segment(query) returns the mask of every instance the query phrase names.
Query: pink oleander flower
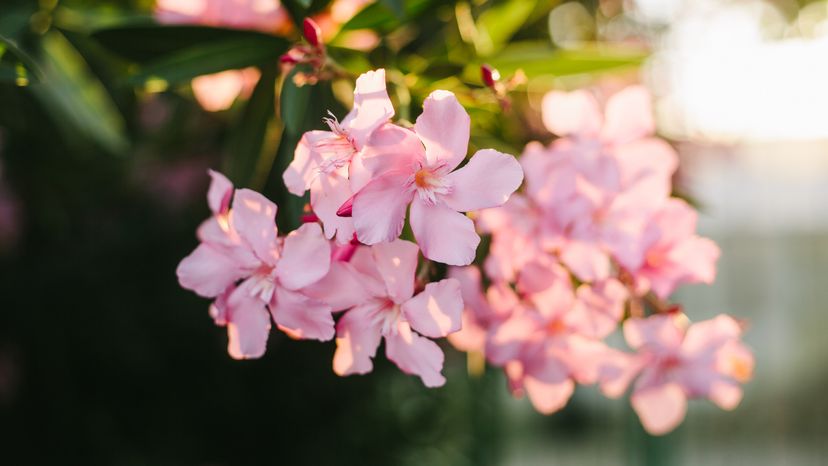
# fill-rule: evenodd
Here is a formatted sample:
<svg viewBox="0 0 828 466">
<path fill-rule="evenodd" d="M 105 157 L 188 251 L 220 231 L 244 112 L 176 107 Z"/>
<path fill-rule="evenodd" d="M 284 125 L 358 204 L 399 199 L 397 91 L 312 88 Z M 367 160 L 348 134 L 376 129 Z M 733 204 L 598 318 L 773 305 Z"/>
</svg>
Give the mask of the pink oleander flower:
<svg viewBox="0 0 828 466">
<path fill-rule="evenodd" d="M 205 110 L 213 112 L 229 109 L 238 97 L 249 98 L 260 77 L 260 73 L 257 68 L 251 67 L 239 70 L 228 70 L 214 74 L 204 75 L 194 78 L 191 83 L 192 90 L 197 101 Z"/>
<path fill-rule="evenodd" d="M 543 120 L 549 130 L 561 137 L 546 148 L 534 143 L 527 146 L 521 161 L 527 176 L 527 192 L 548 214 L 567 241 L 562 247 L 560 254 L 562 261 L 582 279 L 588 281 L 606 278 L 610 270 L 610 257 L 628 268 L 637 268 L 642 262 L 644 253 L 640 238 L 650 215 L 666 201 L 671 191 L 671 177 L 677 166 L 677 156 L 669 145 L 655 137 L 649 93 L 641 86 L 632 86 L 614 95 L 608 101 L 603 116 L 596 100 L 586 90 L 567 93 L 554 91 L 546 95 L 543 102 Z"/>
<path fill-rule="evenodd" d="M 275 222 L 277 206 L 255 191 L 244 189 L 234 189 L 230 181 L 219 173 L 210 171 L 212 182 L 208 192 L 208 200 L 213 216 L 199 227 L 198 234 L 201 244 L 178 265 L 177 273 L 181 286 L 207 298 L 217 298 L 210 310 L 217 325 L 227 326 L 229 338 L 228 352 L 235 359 L 258 358 L 264 354 L 272 319 L 283 331 L 297 338 L 328 340 L 334 336 L 334 321 L 328 304 L 303 294 L 302 289 L 323 278 L 329 272 L 331 250 L 318 224 L 308 223 L 283 238 L 278 237 Z"/>
<path fill-rule="evenodd" d="M 354 195 L 352 209 L 353 220 L 358 239 L 367 245 L 395 240 L 402 232 L 407 208 L 410 203 L 410 225 L 424 256 L 429 259 L 451 265 L 467 265 L 471 263 L 480 240 L 470 219 L 461 213 L 503 205 L 523 181 L 523 171 L 514 157 L 491 149 L 479 150 L 463 168 L 455 170 L 465 158 L 469 142 L 470 118 L 451 91 L 435 91 L 425 100 L 423 112 L 417 119 L 413 131 L 399 127 L 372 135 L 365 149 L 364 162 L 373 175 L 372 179 Z"/>
<path fill-rule="evenodd" d="M 442 350 L 430 338 L 444 337 L 460 329 L 463 304 L 458 281 L 450 278 L 426 285 L 422 292 L 415 294 L 415 271 L 417 266 L 418 248 L 414 243 L 401 240 L 369 246 L 360 246 L 348 262 L 339 262 L 340 271 L 350 274 L 350 278 L 340 278 L 329 281 L 349 284 L 325 289 L 318 287 L 313 291 L 322 296 L 327 295 L 334 308 L 348 308 L 336 324 L 337 348 L 333 362 L 334 371 L 339 375 L 364 374 L 372 371 L 372 360 L 380 343 L 384 339 L 387 358 L 392 361 L 405 373 L 419 376 L 427 387 L 443 386 L 445 379 L 441 373 L 444 357 Z"/>
<path fill-rule="evenodd" d="M 396 127 L 386 123 L 395 113 L 385 88 L 385 71 L 380 69 L 365 73 L 358 78 L 354 92 L 354 109 L 340 122 L 333 117 L 325 119 L 331 131 L 311 131 L 304 134 L 297 146 L 293 160 L 282 176 L 289 192 L 301 197 L 307 190 L 311 190 L 311 206 L 324 225 L 326 237 L 331 238 L 335 237 L 339 243 L 350 242 L 355 232 L 352 218 L 338 216 L 337 211 L 354 193 L 368 182 L 370 175 L 364 167 L 362 161 L 362 151 L 372 134 L 396 134 Z"/>
<path fill-rule="evenodd" d="M 687 319 L 681 314 L 661 314 L 645 318 L 631 318 L 624 323 L 624 337 L 632 348 L 638 351 L 636 366 L 641 372 L 634 386 L 631 402 L 645 429 L 653 435 L 661 435 L 671 431 L 681 423 L 686 413 L 688 399 L 707 398 L 723 409 L 732 410 L 740 403 L 742 396 L 741 383 L 747 382 L 752 376 L 754 361 L 752 353 L 740 340 L 742 331 L 740 325 L 731 317 L 723 315 L 687 326 Z"/>
<path fill-rule="evenodd" d="M 156 0 L 155 7 L 155 17 L 159 22 L 167 24 L 194 24 L 207 26 L 257 30 L 266 33 L 284 33 L 290 29 L 291 23 L 288 13 L 279 0 Z"/>
<path fill-rule="evenodd" d="M 451 334 L 447 338 L 452 345 L 460 351 L 475 352 L 485 355 L 486 340 L 488 329 L 500 321 L 508 317 L 517 303 L 517 298 L 505 282 L 493 284 L 484 293 L 482 287 L 482 277 L 479 269 L 474 266 L 450 267 L 447 276 L 458 281 L 464 305 L 462 317 L 462 326 L 460 330 Z"/>
<path fill-rule="evenodd" d="M 650 290 L 662 299 L 668 297 L 680 284 L 691 283 L 713 283 L 716 273 L 716 262 L 720 254 L 718 246 L 710 239 L 699 237 L 696 233 L 697 212 L 683 200 L 672 198 L 655 214 L 644 232 L 645 258 L 639 269 L 631 271 L 635 280 L 637 292 L 642 293 Z"/>
<path fill-rule="evenodd" d="M 573 393 L 575 384 L 590 384 L 603 382 L 605 363 L 624 356 L 600 341 L 615 329 L 622 317 L 627 294 L 625 288 L 615 280 L 589 285 L 584 283 L 574 290 L 569 272 L 550 258 L 543 256 L 523 268 L 516 287 L 524 298 L 512 297 L 513 313 L 507 318 L 494 323 L 489 330 L 486 352 L 489 362 L 504 367 L 515 395 L 526 393 L 535 408 L 546 415 L 564 407 Z"/>
</svg>

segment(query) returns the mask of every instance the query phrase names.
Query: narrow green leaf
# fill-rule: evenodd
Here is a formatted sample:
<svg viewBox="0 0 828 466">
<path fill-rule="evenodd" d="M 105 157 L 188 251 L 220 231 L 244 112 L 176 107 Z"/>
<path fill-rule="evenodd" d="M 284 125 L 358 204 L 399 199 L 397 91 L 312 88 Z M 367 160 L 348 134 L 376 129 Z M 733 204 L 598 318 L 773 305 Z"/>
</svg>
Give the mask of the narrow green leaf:
<svg viewBox="0 0 828 466">
<path fill-rule="evenodd" d="M 31 86 L 32 91 L 42 104 L 54 116 L 57 123 L 64 125 L 64 130 L 81 134 L 95 142 L 104 149 L 115 154 L 123 153 L 128 147 L 124 119 L 105 87 L 91 71 L 83 57 L 60 32 L 52 30 L 41 39 L 44 61 L 43 68 L 44 78 L 42 83 Z"/>
<path fill-rule="evenodd" d="M 376 29 L 387 31 L 400 25 L 402 22 L 414 19 L 430 10 L 434 6 L 440 3 L 438 0 L 410 0 L 403 2 L 402 16 L 395 13 L 394 8 L 386 1 L 374 3 L 366 7 L 358 13 L 342 27 L 343 31 L 349 30 L 368 29 Z"/>
<path fill-rule="evenodd" d="M 481 14 L 476 23 L 478 35 L 475 39 L 475 47 L 479 56 L 488 56 L 500 50 L 508 41 L 525 23 L 537 5 L 537 0 L 510 0 L 495 5 Z"/>
<path fill-rule="evenodd" d="M 279 127 L 275 121 L 275 90 L 278 73 L 278 65 L 272 64 L 263 68 L 261 77 L 245 107 L 241 116 L 232 129 L 226 150 L 224 172 L 235 182 L 242 186 L 261 187 L 273 164 L 279 138 Z"/>
<path fill-rule="evenodd" d="M 300 134 L 304 129 L 304 124 L 312 91 L 315 86 L 309 85 L 297 86 L 293 79 L 297 73 L 307 72 L 307 68 L 301 66 L 297 66 L 285 77 L 280 96 L 280 112 L 281 118 L 284 123 L 286 132 L 295 135 Z"/>
<path fill-rule="evenodd" d="M 388 7 L 389 10 L 399 19 L 403 19 L 405 14 L 405 4 L 404 0 L 380 0 L 381 3 Z"/>
<path fill-rule="evenodd" d="M 172 84 L 184 82 L 201 75 L 214 73 L 230 69 L 236 69 L 252 66 L 260 66 L 277 60 L 287 50 L 288 42 L 274 38 L 263 39 L 258 37 L 234 39 L 192 47 L 181 51 L 170 54 L 148 63 L 129 78 L 129 83 L 138 84 L 152 78 L 158 78 Z"/>
</svg>

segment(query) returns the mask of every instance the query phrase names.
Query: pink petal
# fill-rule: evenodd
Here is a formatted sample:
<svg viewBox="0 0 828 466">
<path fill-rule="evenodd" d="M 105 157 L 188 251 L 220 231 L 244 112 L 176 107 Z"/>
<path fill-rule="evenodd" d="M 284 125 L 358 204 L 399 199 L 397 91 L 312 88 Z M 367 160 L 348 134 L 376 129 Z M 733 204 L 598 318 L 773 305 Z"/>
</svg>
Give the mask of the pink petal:
<svg viewBox="0 0 828 466">
<path fill-rule="evenodd" d="M 373 368 L 372 359 L 375 355 L 381 339 L 381 320 L 376 317 L 378 310 L 375 304 L 369 303 L 357 307 L 345 313 L 336 326 L 337 337 L 336 341 L 337 347 L 333 361 L 334 372 L 341 376 L 356 374 L 364 374 L 370 372 Z"/>
<path fill-rule="evenodd" d="M 673 382 L 667 384 L 651 386 L 643 389 L 636 389 L 631 398 L 631 402 L 645 429 L 652 435 L 663 435 L 675 429 L 684 419 L 687 407 L 687 399 L 681 387 Z"/>
<path fill-rule="evenodd" d="M 720 255 L 720 250 L 716 243 L 709 239 L 696 236 L 692 236 L 679 244 L 668 254 L 671 261 L 684 267 L 685 274 L 681 281 L 688 283 L 703 283 L 710 284 L 715 280 L 716 274 L 716 263 Z"/>
<path fill-rule="evenodd" d="M 237 189 L 232 203 L 231 221 L 232 227 L 238 234 L 243 239 L 262 261 L 272 264 L 276 261 L 276 239 L 277 231 L 275 223 L 275 217 L 277 210 L 277 206 L 262 195 L 249 189 Z"/>
<path fill-rule="evenodd" d="M 397 239 L 388 243 L 378 243 L 372 247 L 376 267 L 386 286 L 388 295 L 394 302 L 400 304 L 412 297 L 414 291 L 414 284 L 419 252 L 417 245 L 408 241 Z"/>
<path fill-rule="evenodd" d="M 363 287 L 362 275 L 354 269 L 349 263 L 338 261 L 332 261 L 328 274 L 320 280 L 307 287 L 303 288 L 302 293 L 310 297 L 323 302 L 331 306 L 333 312 L 346 310 L 364 302 L 372 295 Z"/>
<path fill-rule="evenodd" d="M 565 136 L 573 134 L 582 135 L 596 135 L 602 126 L 602 116 L 597 101 L 588 91 L 579 90 L 570 93 L 558 91 L 549 92 L 544 97 L 542 103 L 542 117 L 544 124 L 549 131 L 559 136 Z"/>
<path fill-rule="evenodd" d="M 240 287 L 229 296 L 227 303 L 227 328 L 229 340 L 228 345 L 228 353 L 235 359 L 253 359 L 261 357 L 265 352 L 271 324 L 264 302 L 249 295 L 246 288 Z"/>
<path fill-rule="evenodd" d="M 599 365 L 598 372 L 598 379 L 601 391 L 605 396 L 615 399 L 621 397 L 626 391 L 632 381 L 639 373 L 646 359 L 612 349 L 605 353 L 603 360 Z"/>
<path fill-rule="evenodd" d="M 419 376 L 427 387 L 440 387 L 446 382 L 441 373 L 444 360 L 444 354 L 438 345 L 429 339 L 420 336 L 413 332 L 407 323 L 400 321 L 394 334 L 386 335 L 386 356 L 392 361 L 405 373 Z"/>
<path fill-rule="evenodd" d="M 482 277 L 479 269 L 474 266 L 467 266 L 463 267 L 449 267 L 447 277 L 455 279 L 459 282 L 461 295 L 465 308 L 471 311 L 472 314 L 477 317 L 488 316 L 492 312 L 487 301 L 482 289 Z"/>
<path fill-rule="evenodd" d="M 461 316 L 463 308 L 463 303 L 460 291 L 460 285 L 457 280 L 449 278 L 435 283 L 428 283 L 423 291 L 401 305 L 401 311 L 413 329 L 425 336 L 435 338 L 444 337 L 449 334 L 455 332 L 461 328 Z"/>
<path fill-rule="evenodd" d="M 250 272 L 239 266 L 238 262 L 210 245 L 202 243 L 189 255 L 182 260 L 178 267 L 176 272 L 181 286 L 186 289 L 191 290 L 203 297 L 216 297 Z"/>
<path fill-rule="evenodd" d="M 423 103 L 423 112 L 417 119 L 415 125 L 415 131 L 424 144 L 427 160 L 431 166 L 443 161 L 449 170 L 454 170 L 467 155 L 470 131 L 470 117 L 451 92 L 443 90 L 438 90 L 431 93 Z"/>
<path fill-rule="evenodd" d="M 354 108 L 343 121 L 342 125 L 354 140 L 358 149 L 363 147 L 373 131 L 394 116 L 394 110 L 386 90 L 384 68 L 364 73 L 358 77 L 354 92 Z"/>
<path fill-rule="evenodd" d="M 474 224 L 471 219 L 443 204 L 438 204 L 431 206 L 425 204 L 419 198 L 415 198 L 411 205 L 410 216 L 410 225 L 424 256 L 428 259 L 450 265 L 462 266 L 470 264 L 474 259 L 480 238 L 475 231 Z"/>
<path fill-rule="evenodd" d="M 635 349 L 646 349 L 658 352 L 674 352 L 681 346 L 685 332 L 677 321 L 678 317 L 673 315 L 658 314 L 645 318 L 630 318 L 625 321 L 623 327 L 624 336 L 629 346 Z"/>
<path fill-rule="evenodd" d="M 449 194 L 442 197 L 443 201 L 454 210 L 461 212 L 465 212 L 500 206 L 507 202 L 510 196 L 521 184 L 523 180 L 523 171 L 520 165 L 513 156 L 490 149 L 484 149 L 476 153 L 465 166 L 446 176 L 452 182 L 452 190 Z"/>
<path fill-rule="evenodd" d="M 574 292 L 570 275 L 561 265 L 544 255 L 525 265 L 521 270 L 517 284 L 518 290 L 526 294 L 530 300 L 544 317 L 549 318 L 560 316 L 571 310 L 574 300 Z"/>
<path fill-rule="evenodd" d="M 300 293 L 276 286 L 275 304 L 271 305 L 270 310 L 274 321 L 281 329 L 298 338 L 325 341 L 332 339 L 335 333 L 331 307 L 323 302 L 310 298 Z"/>
<path fill-rule="evenodd" d="M 537 320 L 527 313 L 516 313 L 512 316 L 504 321 L 496 324 L 490 329 L 489 336 L 486 346 L 486 355 L 490 362 L 495 365 L 502 365 L 510 361 L 518 358 L 525 344 L 533 337 L 533 333 L 539 329 L 541 325 Z"/>
<path fill-rule="evenodd" d="M 298 144 L 294 153 L 294 158 L 283 174 L 283 180 L 289 192 L 297 196 L 302 196 L 306 190 L 310 189 L 312 182 L 319 174 L 319 165 L 323 159 L 315 147 L 322 140 L 334 137 L 333 133 L 326 131 L 322 131 L 316 130 L 307 132 L 303 135 Z"/>
<path fill-rule="evenodd" d="M 448 341 L 459 351 L 484 353 L 487 334 L 486 329 L 479 324 L 472 313 L 466 309 L 461 316 L 462 326 L 459 331 L 452 333 L 447 336 Z"/>
<path fill-rule="evenodd" d="M 344 244 L 350 242 L 355 232 L 352 218 L 338 216 L 338 209 L 351 198 L 352 194 L 349 181 L 338 174 L 334 172 L 328 175 L 321 175 L 312 182 L 311 189 L 311 205 L 314 212 L 323 224 L 326 239 L 336 237 L 337 243 Z"/>
<path fill-rule="evenodd" d="M 619 142 L 632 140 L 653 134 L 655 130 L 651 100 L 651 96 L 648 90 L 642 86 L 631 86 L 611 96 L 606 105 L 605 120 L 601 135 L 602 139 L 606 141 Z"/>
<path fill-rule="evenodd" d="M 375 177 L 394 172 L 401 173 L 405 172 L 407 177 L 412 175 L 416 169 L 415 165 L 425 164 L 425 153 L 422 143 L 414 131 L 393 124 L 387 123 L 373 132 L 367 144 L 363 149 L 359 157 L 362 167 L 358 167 L 360 171 L 367 172 Z M 356 191 L 365 185 L 365 173 L 361 173 L 352 178 L 352 189 Z"/>
<path fill-rule="evenodd" d="M 624 315 L 624 305 L 629 295 L 627 289 L 618 280 L 610 279 L 590 285 L 583 284 L 577 288 L 577 301 L 573 309 L 566 317 L 567 323 L 585 336 L 598 339 L 602 339 L 613 333 Z"/>
<path fill-rule="evenodd" d="M 282 254 L 276 266 L 276 274 L 282 286 L 292 291 L 309 285 L 319 280 L 329 272 L 331 251 L 330 245 L 324 237 L 320 226 L 315 223 L 306 223 L 296 230 L 287 235 L 285 239 Z"/>
<path fill-rule="evenodd" d="M 230 203 L 233 193 L 233 183 L 222 174 L 216 171 L 208 170 L 211 179 L 211 183 L 207 194 L 208 204 L 211 210 L 215 214 L 223 214 L 229 209 Z"/>
<path fill-rule="evenodd" d="M 688 329 L 682 345 L 682 353 L 691 358 L 699 358 L 712 356 L 714 353 L 727 344 L 738 340 L 741 336 L 742 331 L 738 322 L 730 316 L 721 314 L 712 319 L 698 322 L 691 325 Z"/>
<path fill-rule="evenodd" d="M 404 186 L 409 176 L 404 173 L 395 173 L 377 177 L 369 183 L 355 195 L 353 205 L 353 220 L 359 242 L 370 245 L 382 242 L 392 241 L 400 236 L 405 222 L 406 207 L 413 197 L 413 193 Z"/>
<path fill-rule="evenodd" d="M 739 406 L 743 396 L 743 392 L 739 384 L 728 381 L 718 380 L 712 383 L 708 396 L 712 402 L 722 409 L 730 411 Z"/>
<path fill-rule="evenodd" d="M 571 241 L 565 246 L 560 255 L 562 262 L 580 279 L 584 281 L 592 281 L 605 279 L 609 276 L 610 270 L 609 256 L 596 244 L 579 241 Z"/>
<path fill-rule="evenodd" d="M 565 407 L 574 392 L 575 385 L 574 381 L 568 378 L 553 381 L 549 381 L 529 375 L 523 379 L 523 384 L 529 399 L 536 410 L 543 414 L 551 414 Z"/>
</svg>

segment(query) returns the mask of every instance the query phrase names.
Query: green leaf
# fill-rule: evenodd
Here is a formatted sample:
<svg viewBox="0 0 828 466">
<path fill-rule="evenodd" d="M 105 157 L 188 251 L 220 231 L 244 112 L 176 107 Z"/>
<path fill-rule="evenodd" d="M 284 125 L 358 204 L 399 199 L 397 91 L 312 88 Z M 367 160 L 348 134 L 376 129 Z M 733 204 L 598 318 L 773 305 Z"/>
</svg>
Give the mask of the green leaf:
<svg viewBox="0 0 828 466">
<path fill-rule="evenodd" d="M 125 121 L 105 87 L 89 68 L 83 57 L 60 32 L 53 30 L 42 37 L 41 44 L 43 51 L 43 82 L 29 87 L 42 104 L 70 136 L 75 136 L 80 133 L 96 143 L 105 150 L 115 154 L 123 153 L 129 146 L 125 131 Z"/>
<path fill-rule="evenodd" d="M 195 77 L 231 69 L 237 69 L 252 66 L 260 66 L 276 61 L 286 50 L 288 46 L 287 41 L 273 37 L 248 37 L 205 44 L 185 49 L 162 57 L 158 59 L 147 63 L 128 79 L 130 83 L 139 84 L 151 78 L 158 78 L 172 84 L 188 81 Z"/>
<path fill-rule="evenodd" d="M 479 56 L 488 56 L 500 50 L 516 32 L 520 30 L 530 16 L 537 4 L 537 0 L 510 0 L 495 5 L 481 14 L 476 23 L 477 29 L 477 35 L 475 39 L 475 48 Z"/>
<path fill-rule="evenodd" d="M 0 43 L 3 47 L 3 49 L 0 53 L 0 57 L 3 57 L 7 52 L 14 57 L 29 71 L 31 76 L 27 76 L 28 81 L 39 81 L 43 79 L 43 71 L 34 58 L 20 48 L 16 43 L 16 42 L 7 37 L 0 35 Z"/>
<path fill-rule="evenodd" d="M 439 3 L 437 0 L 408 0 L 403 3 L 402 15 L 395 11 L 394 6 L 388 3 L 400 3 L 396 2 L 383 1 L 371 4 L 359 12 L 341 28 L 342 31 L 364 29 L 372 29 L 386 31 L 390 30 L 398 26 L 404 22 L 412 20 L 430 10 L 435 5 Z"/>
<path fill-rule="evenodd" d="M 507 77 L 521 68 L 529 78 L 544 76 L 559 76 L 600 72 L 622 67 L 639 66 L 648 55 L 642 50 L 623 47 L 601 46 L 591 46 L 576 50 L 556 50 L 546 41 L 516 42 L 508 45 L 499 53 L 492 57 L 487 58 L 487 62 L 499 70 L 502 75 Z M 463 76 L 468 82 L 480 82 L 480 62 L 466 66 Z"/>
<path fill-rule="evenodd" d="M 297 66 L 285 77 L 280 97 L 280 114 L 285 126 L 285 131 L 293 135 L 297 135 L 304 131 L 304 125 L 312 91 L 316 87 L 312 85 L 297 86 L 294 81 L 294 76 L 298 73 L 308 72 L 307 68 L 303 66 Z"/>
<path fill-rule="evenodd" d="M 277 64 L 272 64 L 263 68 L 261 77 L 245 106 L 241 116 L 232 129 L 226 150 L 227 154 L 223 171 L 238 185 L 259 188 L 263 185 L 273 163 L 279 139 L 279 126 L 275 120 L 275 88 L 279 70 Z"/>
<path fill-rule="evenodd" d="M 405 8 L 405 2 L 402 0 L 380 0 L 380 3 L 384 4 L 398 19 L 402 19 L 406 13 Z"/>
<path fill-rule="evenodd" d="M 100 45 L 123 58 L 138 63 L 148 63 L 163 57 L 200 47 L 235 41 L 248 41 L 280 47 L 285 45 L 284 39 L 258 32 L 242 30 L 197 26 L 179 25 L 140 24 L 115 27 L 97 30 L 91 35 Z"/>
</svg>

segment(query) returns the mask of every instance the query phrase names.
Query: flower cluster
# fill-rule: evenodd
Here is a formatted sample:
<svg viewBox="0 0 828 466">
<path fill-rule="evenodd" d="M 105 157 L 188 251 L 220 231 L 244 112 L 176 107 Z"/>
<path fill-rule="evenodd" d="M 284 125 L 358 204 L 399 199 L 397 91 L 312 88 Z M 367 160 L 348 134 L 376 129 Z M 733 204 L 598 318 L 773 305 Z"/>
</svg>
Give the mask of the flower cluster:
<svg viewBox="0 0 828 466">
<path fill-rule="evenodd" d="M 629 87 L 610 98 L 603 113 L 594 97 L 586 91 L 549 93 L 543 100 L 543 122 L 558 138 L 547 147 L 535 142 L 528 144 L 520 160 L 526 174 L 526 195 L 514 195 L 504 207 L 482 211 L 477 218 L 478 228 L 491 234 L 491 246 L 483 267 L 491 284 L 484 290 L 480 270 L 474 267 L 455 267 L 448 274 L 461 282 L 465 305 L 462 330 L 448 338 L 459 350 L 483 352 L 489 362 L 504 369 L 514 394 L 526 394 L 538 411 L 551 414 L 566 405 L 577 384 L 599 384 L 606 396 L 619 397 L 635 379 L 632 403 L 645 428 L 654 435 L 669 432 L 683 420 L 688 398 L 708 398 L 727 410 L 735 407 L 741 399 L 740 383 L 750 378 L 754 359 L 740 341 L 741 326 L 728 315 L 690 325 L 678 308 L 664 301 L 680 283 L 712 283 L 719 251 L 713 241 L 695 235 L 696 213 L 685 201 L 670 197 L 677 156 L 667 143 L 654 137 L 649 94 L 641 87 Z M 634 354 L 608 346 L 604 341 L 626 317 L 623 333 Z M 644 317 L 647 306 L 654 314 Z"/>
</svg>

